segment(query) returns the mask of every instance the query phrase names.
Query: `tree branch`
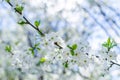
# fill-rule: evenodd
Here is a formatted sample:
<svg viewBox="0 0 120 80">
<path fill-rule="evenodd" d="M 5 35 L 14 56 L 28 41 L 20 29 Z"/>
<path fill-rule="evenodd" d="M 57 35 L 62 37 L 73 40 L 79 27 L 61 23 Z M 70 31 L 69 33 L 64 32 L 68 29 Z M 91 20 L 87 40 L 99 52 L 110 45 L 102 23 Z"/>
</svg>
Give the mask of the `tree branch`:
<svg viewBox="0 0 120 80">
<path fill-rule="evenodd" d="M 24 15 L 23 18 L 26 22 L 28 24 L 38 32 L 41 36 L 45 36 L 43 32 L 40 30 L 38 29 L 40 28 L 35 27 Z M 14 7 L 14 9 L 18 14 L 23 15 L 19 12 L 18 12 Z M 10 2 L 7 2 L 12 8 L 13 6 Z"/>
</svg>

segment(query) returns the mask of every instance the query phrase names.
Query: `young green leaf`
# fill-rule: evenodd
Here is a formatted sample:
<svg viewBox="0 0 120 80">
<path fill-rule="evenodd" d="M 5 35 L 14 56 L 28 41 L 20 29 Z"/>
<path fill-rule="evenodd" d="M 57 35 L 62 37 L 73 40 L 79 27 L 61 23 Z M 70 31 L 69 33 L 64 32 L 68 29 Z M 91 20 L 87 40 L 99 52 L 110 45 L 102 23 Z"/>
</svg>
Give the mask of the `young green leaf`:
<svg viewBox="0 0 120 80">
<path fill-rule="evenodd" d="M 72 47 L 73 50 L 76 50 L 77 48 L 77 44 L 73 44 Z"/>
<path fill-rule="evenodd" d="M 66 68 L 68 68 L 68 61 L 67 61 L 63 63 L 63 66 Z"/>
<path fill-rule="evenodd" d="M 42 50 L 39 48 L 39 44 L 41 43 L 36 43 L 33 47 L 29 48 L 29 50 L 32 54 L 34 57 L 35 53 L 34 50 L 37 49 L 38 50 Z"/>
<path fill-rule="evenodd" d="M 26 24 L 28 23 L 22 20 L 21 20 L 17 22 L 19 23 L 17 24 L 22 25 Z"/>
<path fill-rule="evenodd" d="M 5 48 L 5 52 L 6 51 L 11 53 L 12 51 L 12 47 L 9 45 L 8 44 Z"/>
<path fill-rule="evenodd" d="M 33 46 L 36 48 L 41 44 L 39 43 L 37 43 Z"/>
<path fill-rule="evenodd" d="M 68 45 L 67 46 L 70 50 L 71 55 L 74 56 L 75 54 L 75 52 L 74 52 L 77 48 L 77 44 L 73 44 L 72 46 Z"/>
<path fill-rule="evenodd" d="M 22 12 L 24 8 L 23 6 L 17 5 L 15 8 L 15 9 L 18 13 L 22 14 Z"/>
<path fill-rule="evenodd" d="M 40 23 L 40 21 L 35 21 L 34 24 L 36 27 L 39 27 Z"/>
<path fill-rule="evenodd" d="M 41 63 L 44 63 L 46 60 L 46 58 L 42 57 L 40 60 Z"/>
<path fill-rule="evenodd" d="M 107 43 L 110 44 L 111 44 L 111 41 L 110 36 L 107 40 Z"/>
<path fill-rule="evenodd" d="M 110 48 L 114 48 L 112 47 L 117 46 L 117 43 L 113 40 L 112 40 Z"/>
<path fill-rule="evenodd" d="M 42 57 L 42 59 L 41 57 L 39 61 L 36 65 L 38 66 L 46 61 L 46 58 Z"/>
<path fill-rule="evenodd" d="M 105 43 L 103 43 L 102 46 L 107 47 L 109 46 Z"/>
<path fill-rule="evenodd" d="M 108 37 L 107 42 L 105 42 L 101 45 L 107 48 L 108 50 L 109 52 L 110 50 L 110 49 L 114 47 L 115 46 L 117 46 L 116 42 L 110 38 L 109 39 Z"/>
<path fill-rule="evenodd" d="M 31 51 L 31 53 L 34 57 L 35 52 L 34 54 L 34 49 L 33 48 L 29 48 L 29 51 Z"/>
<path fill-rule="evenodd" d="M 71 55 L 74 56 L 75 54 L 74 50 L 70 50 Z"/>
</svg>

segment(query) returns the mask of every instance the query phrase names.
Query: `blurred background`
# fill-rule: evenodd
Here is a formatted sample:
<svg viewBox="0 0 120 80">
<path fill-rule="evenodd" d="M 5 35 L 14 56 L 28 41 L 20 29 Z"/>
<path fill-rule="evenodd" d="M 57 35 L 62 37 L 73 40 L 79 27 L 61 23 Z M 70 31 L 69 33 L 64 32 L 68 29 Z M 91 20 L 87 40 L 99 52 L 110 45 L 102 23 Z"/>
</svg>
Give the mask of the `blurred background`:
<svg viewBox="0 0 120 80">
<path fill-rule="evenodd" d="M 24 6 L 24 10 L 22 15 L 24 15 L 33 25 L 35 20 L 40 20 L 41 24 L 40 28 L 43 32 L 48 33 L 50 32 L 48 31 L 64 31 L 64 30 L 69 32 L 69 33 L 68 37 L 75 36 L 82 38 L 90 42 L 90 44 L 93 50 L 95 50 L 99 49 L 99 48 L 103 42 L 107 40 L 108 37 L 110 37 L 114 39 L 117 43 L 118 45 L 116 49 L 117 50 L 119 56 L 120 48 L 120 0 L 11 0 L 11 2 L 14 6 L 15 5 L 19 4 Z M 15 12 L 4 0 L 1 0 L 0 3 L 0 41 L 3 42 L 7 41 L 9 42 L 16 39 L 16 37 L 19 37 L 19 41 L 22 37 L 23 38 L 29 34 L 27 33 L 32 33 L 32 35 L 36 35 L 34 30 L 29 25 L 21 26 L 16 23 L 23 18 L 22 17 L 22 16 L 16 13 Z M 114 80 L 118 80 L 118 76 L 117 79 L 115 76 Z M 69 31 L 72 31 L 71 34 Z"/>
</svg>

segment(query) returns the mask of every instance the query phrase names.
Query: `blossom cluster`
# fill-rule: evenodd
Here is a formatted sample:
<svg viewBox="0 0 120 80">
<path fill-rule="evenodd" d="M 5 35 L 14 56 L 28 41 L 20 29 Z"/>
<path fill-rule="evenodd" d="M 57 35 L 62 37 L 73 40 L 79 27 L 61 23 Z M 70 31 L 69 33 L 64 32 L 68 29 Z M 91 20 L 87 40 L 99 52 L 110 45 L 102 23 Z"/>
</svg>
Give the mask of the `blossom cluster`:
<svg viewBox="0 0 120 80">
<path fill-rule="evenodd" d="M 18 78 L 29 79 L 29 78 L 32 80 L 33 78 L 37 80 L 40 76 L 44 76 L 45 79 L 48 78 L 57 80 L 53 77 L 50 78 L 48 75 L 56 74 L 58 79 L 60 76 L 60 74 L 66 74 L 65 80 L 66 79 L 70 79 L 67 76 L 68 73 L 69 75 L 73 73 L 72 71 L 73 71 L 78 74 L 81 73 L 88 79 L 95 79 L 101 77 L 109 79 L 109 76 L 107 75 L 112 67 L 111 64 L 114 65 L 116 65 L 117 59 L 116 61 L 117 56 L 116 52 L 111 49 L 110 48 L 109 52 L 107 48 L 103 46 L 101 49 L 101 50 L 96 51 L 96 54 L 91 53 L 93 52 L 93 51 L 90 46 L 88 41 L 76 38 L 72 38 L 66 41 L 65 39 L 64 41 L 64 35 L 59 35 L 59 33 L 57 32 L 51 32 L 43 37 L 42 37 L 38 35 L 34 35 L 34 39 L 33 47 L 31 47 L 27 44 L 26 43 L 28 42 L 26 36 L 23 34 L 22 36 L 24 37 L 20 42 L 17 43 L 13 41 L 17 40 L 19 41 L 19 37 L 16 39 L 11 40 L 11 43 L 7 43 L 7 41 L 3 39 L 5 39 L 4 33 L 2 31 L 1 42 L 0 40 L 1 43 L 5 48 L 6 49 L 1 51 L 4 52 L 0 54 L 1 56 L 0 61 L 1 59 L 1 70 L 2 70 L 0 74 L 1 74 L 0 78 L 3 79 L 6 77 L 7 78 L 11 78 L 10 80 L 14 79 L 15 80 L 20 79 Z M 10 34 L 12 35 L 7 35 L 10 36 L 14 36 L 17 34 Z M 82 72 L 80 71 L 85 71 L 86 75 Z M 84 79 L 86 79 L 82 76 L 79 76 Z M 6 31 L 10 33 L 12 32 L 10 31 Z M 96 71 L 97 69 L 97 73 L 95 74 L 94 74 Z M 95 77 L 91 77 L 92 74 Z M 23 44 L 24 42 L 24 46 L 23 48 Z M 10 41 L 10 39 L 7 40 Z M 8 71 L 5 70 L 7 69 Z M 8 46 L 9 44 L 9 48 Z M 11 46 L 11 50 L 10 48 Z"/>
</svg>

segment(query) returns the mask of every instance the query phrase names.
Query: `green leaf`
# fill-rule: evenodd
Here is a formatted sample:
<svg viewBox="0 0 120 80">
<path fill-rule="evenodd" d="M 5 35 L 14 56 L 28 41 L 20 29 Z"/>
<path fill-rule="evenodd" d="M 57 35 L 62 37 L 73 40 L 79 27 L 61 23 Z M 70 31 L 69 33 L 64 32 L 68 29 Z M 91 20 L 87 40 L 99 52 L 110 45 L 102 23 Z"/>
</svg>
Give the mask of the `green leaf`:
<svg viewBox="0 0 120 80">
<path fill-rule="evenodd" d="M 42 57 L 42 59 L 41 57 L 39 61 L 36 65 L 38 66 L 46 61 L 46 58 Z"/>
<path fill-rule="evenodd" d="M 28 23 L 22 20 L 21 20 L 17 22 L 19 23 L 17 24 L 22 25 L 26 24 Z"/>
<path fill-rule="evenodd" d="M 43 63 L 46 61 L 46 57 L 45 59 L 44 57 L 40 59 L 40 62 Z"/>
<path fill-rule="evenodd" d="M 6 2 L 10 2 L 10 0 L 6 0 Z"/>
<path fill-rule="evenodd" d="M 113 40 L 112 40 L 110 48 L 114 48 L 112 47 L 117 46 L 117 43 Z"/>
<path fill-rule="evenodd" d="M 70 50 L 71 55 L 74 56 L 75 55 L 74 50 Z"/>
<path fill-rule="evenodd" d="M 10 52 L 12 52 L 12 47 L 9 45 L 8 44 L 5 48 L 5 51 Z"/>
<path fill-rule="evenodd" d="M 23 6 L 17 5 L 15 8 L 15 9 L 18 13 L 22 14 L 22 12 L 24 8 Z"/>
<path fill-rule="evenodd" d="M 109 46 L 105 43 L 103 43 L 102 46 L 107 47 Z"/>
<path fill-rule="evenodd" d="M 36 43 L 33 47 L 29 48 L 29 52 L 30 50 L 32 54 L 34 57 L 35 52 L 34 51 L 35 49 L 40 50 L 42 50 L 38 47 L 40 43 Z"/>
<path fill-rule="evenodd" d="M 114 47 L 114 46 L 118 46 L 117 45 L 116 43 L 113 39 L 109 38 L 108 37 L 107 42 L 105 42 L 101 45 L 107 48 L 108 50 L 109 52 L 110 50 L 110 49 Z"/>
<path fill-rule="evenodd" d="M 40 43 L 36 43 L 34 46 L 36 49 L 38 47 Z"/>
<path fill-rule="evenodd" d="M 107 43 L 110 44 L 111 42 L 110 36 L 107 40 Z"/>
<path fill-rule="evenodd" d="M 42 48 L 38 48 L 36 49 L 40 51 L 41 49 Z"/>
<path fill-rule="evenodd" d="M 39 27 L 40 23 L 40 21 L 35 21 L 34 24 L 36 27 Z"/>
<path fill-rule="evenodd" d="M 72 47 L 73 50 L 76 50 L 77 48 L 77 44 L 73 44 Z"/>
<path fill-rule="evenodd" d="M 34 49 L 33 48 L 29 48 L 29 50 L 34 57 L 35 52 L 34 54 Z"/>
<path fill-rule="evenodd" d="M 70 50 L 71 55 L 74 56 L 75 54 L 74 50 L 78 49 L 77 48 L 77 44 L 73 44 L 72 46 L 68 45 L 67 46 Z"/>
<path fill-rule="evenodd" d="M 68 68 L 68 62 L 67 60 L 64 64 L 63 62 L 63 66 L 66 68 Z"/>
</svg>

